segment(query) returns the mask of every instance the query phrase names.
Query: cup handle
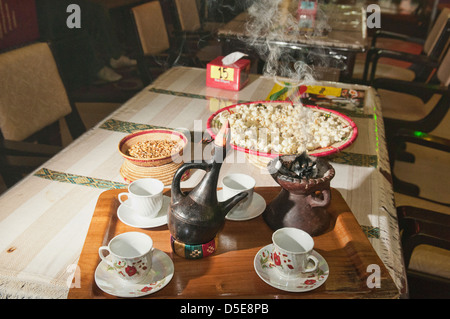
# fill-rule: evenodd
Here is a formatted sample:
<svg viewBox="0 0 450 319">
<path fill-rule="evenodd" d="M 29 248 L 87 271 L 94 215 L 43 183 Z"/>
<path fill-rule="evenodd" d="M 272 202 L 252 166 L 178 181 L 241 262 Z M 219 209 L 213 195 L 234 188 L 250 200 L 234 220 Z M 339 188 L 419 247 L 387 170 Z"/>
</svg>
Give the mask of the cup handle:
<svg viewBox="0 0 450 319">
<path fill-rule="evenodd" d="M 99 255 L 102 260 L 110 266 L 114 268 L 114 267 L 113 263 L 106 259 L 107 258 L 103 255 L 102 251 L 105 250 L 109 252 L 110 254 L 110 251 L 108 247 L 106 246 L 101 246 L 99 249 Z"/>
<path fill-rule="evenodd" d="M 307 273 L 315 272 L 317 269 L 319 265 L 319 261 L 318 260 L 315 256 L 309 255 L 307 258 L 307 263 L 306 261 L 305 266 L 308 265 L 308 261 L 310 260 L 314 262 L 314 267 L 306 269 L 302 272 Z"/>
<path fill-rule="evenodd" d="M 121 204 L 124 204 L 125 201 L 122 200 L 122 196 L 124 195 L 128 196 L 126 197 L 129 198 L 129 193 L 127 192 L 123 192 L 118 194 L 118 199 Z"/>
</svg>

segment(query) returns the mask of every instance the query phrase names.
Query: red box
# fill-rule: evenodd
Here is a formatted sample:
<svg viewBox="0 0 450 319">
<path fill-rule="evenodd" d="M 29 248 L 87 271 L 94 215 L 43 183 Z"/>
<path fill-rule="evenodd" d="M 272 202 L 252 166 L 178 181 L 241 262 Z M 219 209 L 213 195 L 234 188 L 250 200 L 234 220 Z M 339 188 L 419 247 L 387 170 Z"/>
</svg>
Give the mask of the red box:
<svg viewBox="0 0 450 319">
<path fill-rule="evenodd" d="M 222 60 L 224 56 L 220 56 L 207 64 L 206 83 L 207 87 L 212 87 L 230 90 L 238 91 L 245 86 L 248 81 L 248 77 L 250 70 L 250 60 L 246 59 L 240 59 L 234 63 L 229 65 L 223 65 Z"/>
<path fill-rule="evenodd" d="M 315 1 L 310 0 L 304 1 L 300 0 L 302 1 L 299 1 L 297 13 L 297 18 L 299 23 L 299 27 L 305 29 L 310 29 L 314 28 L 317 11 L 317 1 L 313 0 Z"/>
</svg>

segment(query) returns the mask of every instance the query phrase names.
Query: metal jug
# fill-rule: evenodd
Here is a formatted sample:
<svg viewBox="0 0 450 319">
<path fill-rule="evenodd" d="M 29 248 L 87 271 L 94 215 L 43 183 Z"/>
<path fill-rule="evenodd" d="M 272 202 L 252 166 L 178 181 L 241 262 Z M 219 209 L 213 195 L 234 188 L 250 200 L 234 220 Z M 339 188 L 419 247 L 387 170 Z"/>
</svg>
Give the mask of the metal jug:
<svg viewBox="0 0 450 319">
<path fill-rule="evenodd" d="M 228 123 L 225 123 L 216 137 L 213 143 L 214 152 L 212 158 L 206 161 L 185 163 L 175 173 L 171 187 L 171 201 L 168 216 L 168 226 L 171 234 L 174 239 L 185 244 L 194 245 L 206 243 L 214 239 L 216 235 L 223 226 L 225 222 L 225 217 L 229 211 L 243 199 L 247 196 L 247 193 L 242 192 L 223 202 L 219 202 L 217 196 L 217 188 L 220 169 L 227 154 L 230 149 L 229 144 L 230 131 Z M 184 172 L 189 169 L 201 169 L 207 171 L 202 180 L 189 192 L 183 192 L 180 188 L 180 182 Z"/>
</svg>

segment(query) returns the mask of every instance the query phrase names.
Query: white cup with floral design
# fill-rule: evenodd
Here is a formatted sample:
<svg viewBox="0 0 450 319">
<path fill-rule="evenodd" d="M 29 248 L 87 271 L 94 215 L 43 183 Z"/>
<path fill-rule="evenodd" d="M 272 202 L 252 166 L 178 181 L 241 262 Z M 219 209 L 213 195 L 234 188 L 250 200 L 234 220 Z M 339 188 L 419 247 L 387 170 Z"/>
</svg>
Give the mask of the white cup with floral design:
<svg viewBox="0 0 450 319">
<path fill-rule="evenodd" d="M 152 265 L 153 247 L 153 241 L 151 237 L 141 232 L 127 232 L 118 235 L 111 240 L 107 246 L 103 246 L 99 248 L 99 257 L 109 266 L 107 270 L 112 270 L 119 277 L 131 283 L 135 283 L 139 282 L 145 278 L 151 269 Z M 104 251 L 108 251 L 110 255 L 104 256 Z"/>
<path fill-rule="evenodd" d="M 280 274 L 284 276 L 297 276 L 303 273 L 308 273 L 315 272 L 319 265 L 319 261 L 315 256 L 311 255 L 314 245 L 313 239 L 306 231 L 291 227 L 286 227 L 279 229 L 273 233 L 272 238 L 273 245 L 272 260 Z M 311 267 L 310 264 L 314 264 Z"/>
</svg>

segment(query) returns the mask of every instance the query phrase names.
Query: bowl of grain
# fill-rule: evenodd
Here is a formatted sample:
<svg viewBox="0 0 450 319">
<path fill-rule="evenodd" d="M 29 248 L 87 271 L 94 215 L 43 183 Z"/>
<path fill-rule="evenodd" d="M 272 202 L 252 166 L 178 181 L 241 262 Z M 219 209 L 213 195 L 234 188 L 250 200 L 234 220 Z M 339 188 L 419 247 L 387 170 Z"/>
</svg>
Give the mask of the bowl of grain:
<svg viewBox="0 0 450 319">
<path fill-rule="evenodd" d="M 145 167 L 152 167 L 159 166 L 173 162 L 181 162 L 183 151 L 187 144 L 187 138 L 182 132 L 163 129 L 152 129 L 143 131 L 135 132 L 124 137 L 118 145 L 119 151 L 123 158 L 135 165 Z"/>
</svg>

